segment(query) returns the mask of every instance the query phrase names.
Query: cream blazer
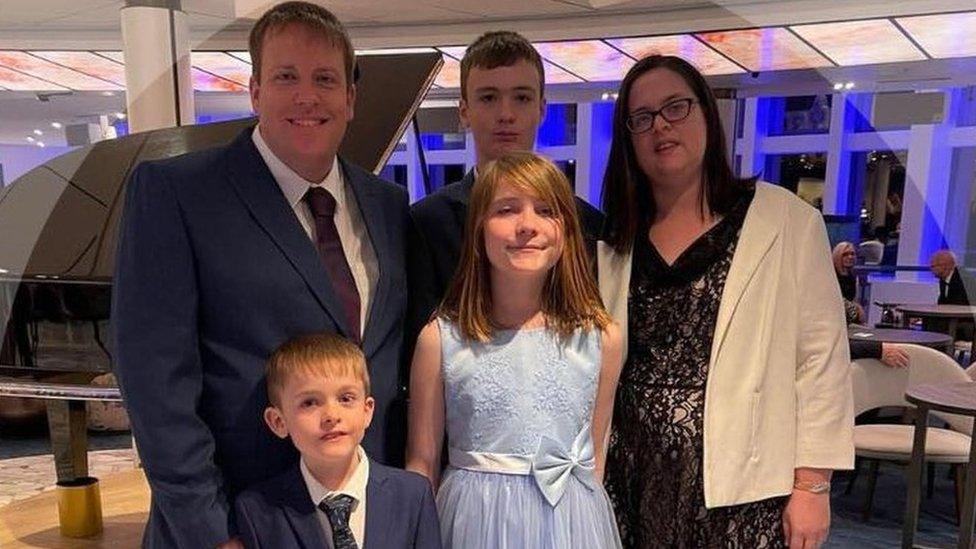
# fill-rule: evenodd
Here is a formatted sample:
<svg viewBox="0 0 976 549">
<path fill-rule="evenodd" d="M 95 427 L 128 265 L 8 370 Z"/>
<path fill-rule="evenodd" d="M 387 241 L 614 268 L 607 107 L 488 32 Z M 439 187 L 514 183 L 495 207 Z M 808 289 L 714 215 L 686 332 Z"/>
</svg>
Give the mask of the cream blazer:
<svg viewBox="0 0 976 549">
<path fill-rule="evenodd" d="M 794 468 L 852 469 L 853 463 L 853 409 L 848 342 L 841 296 L 832 265 L 828 239 L 820 214 L 793 194 L 777 186 L 758 182 L 755 197 L 746 215 L 720 303 L 710 357 L 704 408 L 704 495 L 707 508 L 734 505 L 792 493 Z M 598 242 L 599 285 L 604 304 L 623 330 L 626 356 L 628 296 L 632 253 L 618 254 L 604 242 Z"/>
</svg>

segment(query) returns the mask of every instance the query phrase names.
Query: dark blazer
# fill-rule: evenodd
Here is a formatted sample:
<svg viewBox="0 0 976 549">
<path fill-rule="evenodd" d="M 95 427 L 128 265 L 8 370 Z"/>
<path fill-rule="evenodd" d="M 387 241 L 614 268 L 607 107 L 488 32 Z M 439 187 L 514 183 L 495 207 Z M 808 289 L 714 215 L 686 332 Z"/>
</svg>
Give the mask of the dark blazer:
<svg viewBox="0 0 976 549">
<path fill-rule="evenodd" d="M 940 278 L 939 283 L 939 295 L 938 304 L 969 305 L 970 302 L 966 287 L 968 283 L 973 284 L 963 278 L 963 274 L 958 267 L 955 268 L 948 284 L 945 284 Z"/>
<path fill-rule="evenodd" d="M 409 211 L 412 222 L 409 244 L 408 274 L 410 291 L 410 302 L 407 315 L 408 341 L 412 341 L 429 319 L 430 315 L 440 302 L 444 295 L 457 267 L 460 258 L 470 194 L 475 178 L 471 169 L 461 181 L 445 186 L 414 204 Z M 587 250 L 595 270 L 596 242 L 601 238 L 604 219 L 603 213 L 577 196 L 576 203 Z"/>
<path fill-rule="evenodd" d="M 882 343 L 878 341 L 863 340 L 857 339 L 849 339 L 849 351 L 851 360 L 865 359 L 870 358 L 881 360 L 882 355 Z"/>
<path fill-rule="evenodd" d="M 440 549 L 441 543 L 438 517 L 429 482 L 418 474 L 387 467 L 371 461 L 366 496 L 365 536 L 362 549 L 378 548 L 389 549 L 409 548 Z M 318 519 L 318 511 L 312 500 L 297 464 L 284 473 L 245 491 L 236 500 L 235 509 L 242 540 L 248 549 L 268 548 L 279 549 L 301 548 L 318 549 L 332 546 Z"/>
<path fill-rule="evenodd" d="M 228 146 L 139 165 L 129 182 L 117 256 L 112 305 L 116 369 L 152 493 L 150 515 L 143 542 L 146 547 L 212 547 L 236 532 L 230 517 L 233 498 L 242 488 L 280 473 L 298 461 L 292 445 L 273 436 L 261 420 L 267 401 L 264 380 L 265 362 L 274 349 L 292 336 L 314 332 L 347 332 L 340 307 L 318 253 L 257 150 L 247 128 Z M 370 454 L 385 462 L 403 457 L 405 415 L 391 407 L 400 392 L 398 383 L 406 286 L 405 257 L 408 199 L 405 190 L 341 161 L 345 182 L 354 192 L 379 263 L 379 276 L 362 339 L 376 401 L 374 420 L 362 444 Z"/>
</svg>

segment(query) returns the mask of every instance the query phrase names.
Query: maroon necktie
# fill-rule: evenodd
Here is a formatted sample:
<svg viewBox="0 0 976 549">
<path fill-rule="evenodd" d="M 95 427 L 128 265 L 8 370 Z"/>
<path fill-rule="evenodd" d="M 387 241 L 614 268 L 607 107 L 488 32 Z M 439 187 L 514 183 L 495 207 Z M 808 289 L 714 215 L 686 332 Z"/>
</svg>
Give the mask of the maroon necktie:
<svg viewBox="0 0 976 549">
<path fill-rule="evenodd" d="M 345 320 L 350 336 L 356 343 L 360 343 L 360 297 L 349 264 L 345 255 L 334 219 L 336 200 L 328 191 L 320 187 L 310 187 L 304 198 L 314 218 L 316 230 L 316 246 L 330 279 L 332 286 L 344 312 Z"/>
</svg>

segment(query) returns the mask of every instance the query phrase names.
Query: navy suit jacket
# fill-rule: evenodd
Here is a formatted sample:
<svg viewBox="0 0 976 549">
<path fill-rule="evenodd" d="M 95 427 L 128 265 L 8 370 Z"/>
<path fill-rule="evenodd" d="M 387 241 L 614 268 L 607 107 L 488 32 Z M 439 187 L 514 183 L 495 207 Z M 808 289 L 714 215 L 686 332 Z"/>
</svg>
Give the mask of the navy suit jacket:
<svg viewBox="0 0 976 549">
<path fill-rule="evenodd" d="M 112 322 L 115 332 L 116 369 L 152 493 L 150 515 L 143 542 L 146 547 L 211 547 L 235 534 L 231 505 L 237 492 L 254 483 L 278 474 L 298 462 L 293 445 L 272 435 L 261 420 L 267 401 L 264 380 L 265 362 L 273 350 L 292 336 L 315 332 L 347 333 L 341 309 L 319 255 L 257 150 L 248 128 L 227 146 L 139 165 L 129 181 L 115 269 Z M 363 441 L 366 451 L 385 462 L 403 459 L 406 415 L 398 404 L 403 317 L 406 305 L 405 234 L 408 223 L 408 197 L 404 189 L 342 161 L 345 183 L 353 190 L 379 263 L 379 276 L 364 332 L 363 344 L 376 404 L 374 420 Z"/>
<path fill-rule="evenodd" d="M 468 172 L 462 180 L 444 187 L 414 204 L 410 209 L 411 231 L 408 244 L 409 248 L 408 274 L 410 289 L 410 300 L 407 317 L 408 341 L 412 343 L 444 296 L 460 260 L 470 195 L 475 179 L 473 170 Z M 604 218 L 600 211 L 577 196 L 576 204 L 585 243 L 595 272 L 596 242 L 601 238 Z"/>
<path fill-rule="evenodd" d="M 365 538 L 361 549 L 379 548 L 388 549 L 441 549 L 439 522 L 430 484 L 427 479 L 418 474 L 384 466 L 371 460 L 366 492 Z M 244 544 L 248 549 L 268 548 L 279 549 L 319 549 L 333 546 L 319 522 L 317 511 L 297 464 L 283 474 L 246 490 L 235 502 L 236 517 Z"/>
</svg>

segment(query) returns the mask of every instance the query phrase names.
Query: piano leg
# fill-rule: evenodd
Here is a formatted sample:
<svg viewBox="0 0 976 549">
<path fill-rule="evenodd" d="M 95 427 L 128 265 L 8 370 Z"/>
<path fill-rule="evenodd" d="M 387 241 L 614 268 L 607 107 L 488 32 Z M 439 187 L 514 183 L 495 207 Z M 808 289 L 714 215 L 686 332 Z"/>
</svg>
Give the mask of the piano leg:
<svg viewBox="0 0 976 549">
<path fill-rule="evenodd" d="M 78 400 L 48 400 L 46 403 L 51 442 L 55 461 L 57 478 L 58 482 L 72 481 L 88 476 L 87 415 L 85 402 Z"/>
</svg>

